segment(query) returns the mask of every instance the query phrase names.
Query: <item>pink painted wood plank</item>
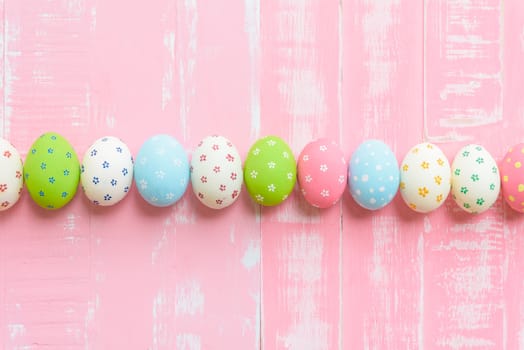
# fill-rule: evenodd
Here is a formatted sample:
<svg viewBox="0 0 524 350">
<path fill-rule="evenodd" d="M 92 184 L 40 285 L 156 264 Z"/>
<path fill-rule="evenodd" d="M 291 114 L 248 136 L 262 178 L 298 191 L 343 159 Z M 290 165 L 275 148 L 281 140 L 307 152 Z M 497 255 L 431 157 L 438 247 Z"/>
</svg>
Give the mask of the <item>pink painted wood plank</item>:
<svg viewBox="0 0 524 350">
<path fill-rule="evenodd" d="M 5 67 L 4 50 L 6 37 L 5 14 L 5 0 L 1 0 L 0 3 L 0 46 L 2 49 L 2 54 L 0 60 L 0 75 L 1 79 L 0 84 L 0 95 L 4 101 L 5 81 Z M 7 137 L 8 130 L 7 129 L 7 120 L 4 113 L 4 103 L 2 102 L 0 108 L 0 136 Z"/>
<path fill-rule="evenodd" d="M 261 208 L 262 260 L 262 345 L 264 349 L 340 349 L 340 264 L 341 204 L 325 210 L 314 209 L 305 202 L 298 190 L 282 204 L 273 208 Z M 339 6 L 338 2 L 312 1 L 277 1 L 261 2 L 260 16 L 262 61 L 261 66 L 261 135 L 277 134 L 289 143 L 296 157 L 307 143 L 319 137 L 328 137 L 339 142 L 339 122 L 338 93 L 339 75 L 338 36 Z"/>
<path fill-rule="evenodd" d="M 20 202 L 10 213 L 2 213 L 2 227 L 0 242 L 2 249 L 0 298 L 2 305 L 0 343 L 4 349 L 36 348 L 47 345 L 56 349 L 70 349 L 83 347 L 87 336 L 86 315 L 90 307 L 90 242 L 88 209 L 82 205 L 82 197 L 77 197 L 63 211 L 44 213 L 33 204 L 25 192 Z M 87 124 L 86 88 L 89 83 L 85 68 L 87 62 L 89 27 L 86 18 L 90 15 L 86 9 L 55 2 L 16 1 L 6 1 L 2 3 L 3 17 L 3 108 L 2 122 L 4 135 L 14 143 L 24 156 L 29 145 L 39 134 L 52 128 L 60 132 L 67 132 L 81 147 L 87 133 L 82 127 Z"/>
<path fill-rule="evenodd" d="M 524 2 L 504 2 L 503 21 L 504 42 L 503 55 L 503 70 L 504 74 L 503 87 L 503 133 L 506 139 L 497 146 L 497 154 L 499 161 L 511 145 L 524 141 L 522 133 L 524 120 L 524 103 L 522 97 L 522 91 L 524 91 L 524 74 L 522 70 L 522 63 L 524 59 Z M 504 204 L 504 229 L 505 251 L 504 260 L 502 264 L 503 288 L 503 303 L 502 308 L 503 316 L 502 333 L 503 339 L 502 344 L 505 349 L 524 349 L 524 277 L 522 273 L 524 266 L 524 238 L 522 234 L 524 230 L 524 222 L 522 216 L 512 211 L 508 206 Z"/>
<path fill-rule="evenodd" d="M 4 251 L 5 245 L 3 241 L 4 235 L 0 234 L 0 305 L 5 305 L 5 292 L 3 286 L 5 286 L 5 270 L 1 267 L 5 265 L 5 256 Z M 5 38 L 5 27 L 4 8 L 5 2 L 4 0 L 0 0 L 0 34 L 0 45 L 3 53 Z M 4 53 L 0 59 L 0 92 L 1 100 L 3 101 L 4 97 L 5 86 Z M 6 129 L 6 119 L 4 113 L 4 102 L 0 103 L 0 137 L 4 138 L 8 137 Z M 0 312 L 0 324 L 4 324 L 7 322 L 6 317 L 4 312 Z M 4 345 L 2 331 L 0 331 L 0 345 Z"/>
<path fill-rule="evenodd" d="M 377 1 L 346 1 L 342 7 L 343 41 L 342 130 L 344 148 L 350 153 L 364 140 L 374 138 L 384 140 L 392 149 L 400 162 L 410 147 L 422 141 L 423 77 L 423 11 L 422 2 Z M 346 194 L 343 210 L 342 264 L 343 268 L 342 303 L 343 332 L 342 349 L 418 349 L 423 347 L 423 323 L 424 304 L 423 300 L 424 238 L 425 216 L 412 213 L 398 195 L 389 206 L 373 213 L 361 208 Z"/>
<path fill-rule="evenodd" d="M 437 141 L 454 140 L 470 140 L 475 137 L 488 137 L 493 126 L 502 121 L 502 94 L 501 27 L 502 9 L 500 0 L 476 1 L 466 2 L 458 0 L 430 0 L 425 2 L 426 19 L 425 28 L 426 37 L 425 46 L 425 92 L 426 100 L 425 131 L 428 139 Z M 474 134 L 469 130 L 475 130 Z"/>
<path fill-rule="evenodd" d="M 507 344 L 504 288 L 507 262 L 511 240 L 505 220 L 505 210 L 500 200 L 489 211 L 477 216 L 467 214 L 457 207 L 452 200 L 448 200 L 445 209 L 428 220 L 424 240 L 424 343 L 425 347 L 497 349 L 507 348 Z M 502 5 L 501 1 L 474 2 L 466 4 L 453 1 L 428 1 L 426 7 L 426 38 L 425 65 L 426 109 L 425 120 L 429 140 L 460 140 L 479 143 L 485 146 L 496 158 L 500 159 L 503 148 L 512 132 L 504 128 L 505 124 L 511 125 L 514 117 L 502 113 L 503 94 L 502 85 Z M 464 143 L 453 142 L 443 146 L 451 160 L 457 151 Z"/>
<path fill-rule="evenodd" d="M 195 349 L 236 347 L 245 349 L 258 347 L 260 334 L 260 229 L 254 208 L 246 194 L 233 206 L 221 211 L 215 211 L 202 206 L 189 189 L 182 201 L 160 219 L 162 227 L 153 231 L 155 246 L 152 252 L 152 269 L 159 279 L 154 298 L 153 311 L 153 347 L 159 349 Z M 159 125 L 170 125 L 188 151 L 193 150 L 201 139 L 212 134 L 224 135 L 233 142 L 244 157 L 252 140 L 248 133 L 254 126 L 250 116 L 251 112 L 250 91 L 257 82 L 252 80 L 250 72 L 253 58 L 250 52 L 249 27 L 257 24 L 249 20 L 247 4 L 242 1 L 231 1 L 228 7 L 219 2 L 177 1 L 174 8 L 168 7 L 163 19 L 164 60 L 162 79 L 162 98 L 163 116 L 158 119 Z"/>
</svg>

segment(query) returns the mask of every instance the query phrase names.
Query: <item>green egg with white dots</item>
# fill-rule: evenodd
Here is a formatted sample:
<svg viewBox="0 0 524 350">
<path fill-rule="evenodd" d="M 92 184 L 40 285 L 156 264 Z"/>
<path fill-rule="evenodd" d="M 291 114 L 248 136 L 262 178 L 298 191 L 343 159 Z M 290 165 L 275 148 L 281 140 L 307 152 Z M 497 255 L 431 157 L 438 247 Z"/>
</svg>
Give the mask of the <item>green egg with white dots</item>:
<svg viewBox="0 0 524 350">
<path fill-rule="evenodd" d="M 49 132 L 40 136 L 33 144 L 29 150 L 24 165 L 24 177 L 27 189 L 34 202 L 41 207 L 47 209 L 58 209 L 63 207 L 73 199 L 77 190 L 80 177 L 80 167 L 78 158 L 72 146 L 65 138 L 58 134 L 53 132 Z"/>
<path fill-rule="evenodd" d="M 287 198 L 294 188 L 296 181 L 296 162 L 291 149 L 282 139 L 276 136 L 267 136 L 260 139 L 253 144 L 246 158 L 244 165 L 244 181 L 248 192 L 253 200 L 259 204 L 266 206 L 274 206 L 279 204 Z"/>
</svg>

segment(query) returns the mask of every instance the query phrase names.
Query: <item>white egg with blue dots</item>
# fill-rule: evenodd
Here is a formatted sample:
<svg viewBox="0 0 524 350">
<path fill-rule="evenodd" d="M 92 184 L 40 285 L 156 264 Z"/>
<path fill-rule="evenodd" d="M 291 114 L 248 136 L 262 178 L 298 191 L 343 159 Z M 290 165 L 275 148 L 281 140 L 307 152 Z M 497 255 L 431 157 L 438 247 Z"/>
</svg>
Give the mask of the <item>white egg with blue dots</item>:
<svg viewBox="0 0 524 350">
<path fill-rule="evenodd" d="M 368 140 L 359 145 L 352 155 L 350 161 L 348 179 L 350 192 L 355 201 L 364 208 L 371 210 L 377 210 L 382 208 L 391 202 L 397 193 L 399 185 L 399 172 L 397 159 L 389 147 L 381 141 L 377 140 Z"/>
<path fill-rule="evenodd" d="M 81 182 L 84 193 L 93 204 L 103 206 L 111 206 L 121 201 L 128 193 L 131 187 L 133 179 L 133 159 L 130 151 L 126 144 L 116 137 L 109 136 L 98 139 L 89 147 L 84 156 L 81 168 Z"/>
<path fill-rule="evenodd" d="M 140 194 L 146 202 L 154 206 L 161 207 L 169 206 L 175 203 L 182 197 L 186 190 L 189 182 L 190 174 L 188 157 L 182 145 L 174 138 L 168 135 L 163 134 L 151 137 L 142 145 L 136 157 L 134 172 L 135 183 Z"/>
</svg>

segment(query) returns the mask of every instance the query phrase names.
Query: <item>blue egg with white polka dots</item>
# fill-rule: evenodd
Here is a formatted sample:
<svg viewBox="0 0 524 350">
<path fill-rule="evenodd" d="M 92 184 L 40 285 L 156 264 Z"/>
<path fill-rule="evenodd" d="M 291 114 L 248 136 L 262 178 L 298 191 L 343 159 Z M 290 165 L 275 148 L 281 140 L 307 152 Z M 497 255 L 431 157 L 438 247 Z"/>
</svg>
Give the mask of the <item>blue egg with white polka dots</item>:
<svg viewBox="0 0 524 350">
<path fill-rule="evenodd" d="M 140 194 L 146 202 L 154 206 L 160 207 L 164 207 L 172 205 L 178 201 L 186 191 L 189 181 L 190 174 L 188 157 L 182 145 L 174 138 L 168 135 L 162 134 L 149 138 L 141 147 L 135 159 L 134 174 L 135 184 Z"/>
<path fill-rule="evenodd" d="M 389 147 L 381 141 L 377 140 L 368 140 L 359 145 L 352 155 L 350 161 L 348 179 L 350 192 L 355 201 L 364 208 L 370 210 L 377 210 L 382 208 L 391 202 L 397 193 L 399 186 L 400 177 L 397 159 Z"/>
</svg>

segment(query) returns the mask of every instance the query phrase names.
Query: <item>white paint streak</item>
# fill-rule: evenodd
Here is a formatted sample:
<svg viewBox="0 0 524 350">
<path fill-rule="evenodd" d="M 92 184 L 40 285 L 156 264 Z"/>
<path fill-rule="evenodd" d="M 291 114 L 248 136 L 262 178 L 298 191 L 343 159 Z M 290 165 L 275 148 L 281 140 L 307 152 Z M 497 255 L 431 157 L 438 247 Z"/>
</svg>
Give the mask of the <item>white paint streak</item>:
<svg viewBox="0 0 524 350">
<path fill-rule="evenodd" d="M 432 228 L 430 218 L 429 220 L 429 216 L 424 216 L 424 232 L 426 233 L 430 233 Z"/>
<path fill-rule="evenodd" d="M 172 229 L 171 226 L 172 228 L 172 222 L 171 217 L 167 217 L 164 221 L 162 232 L 162 235 L 153 248 L 152 253 L 152 265 L 155 265 L 158 261 L 161 253 L 163 249 L 168 243 L 168 237 L 169 233 Z M 173 230 L 176 230 L 176 228 L 173 229 Z"/>
<path fill-rule="evenodd" d="M 63 226 L 64 230 L 69 232 L 70 233 L 74 232 L 76 227 L 76 216 L 72 213 L 71 213 L 67 215 L 67 217 L 66 221 Z"/>
<path fill-rule="evenodd" d="M 398 226 L 397 217 L 391 216 L 373 216 L 372 220 L 373 248 L 369 269 L 371 297 L 376 302 L 380 302 L 381 308 L 377 310 L 370 310 L 369 314 L 365 315 L 364 337 L 365 341 L 365 347 L 372 349 L 376 347 L 377 339 L 380 339 L 381 346 L 385 348 L 394 348 L 395 341 L 393 328 L 395 321 L 395 311 L 398 306 L 396 305 L 398 296 L 397 292 L 391 290 L 395 284 L 394 275 L 390 273 L 395 262 L 395 248 L 399 243 Z"/>
<path fill-rule="evenodd" d="M 419 238 L 417 247 L 418 271 L 420 278 L 419 282 L 420 286 L 420 292 L 418 302 L 419 315 L 418 324 L 418 346 L 419 350 L 424 350 L 424 320 L 425 304 L 424 300 L 425 296 L 425 280 L 424 278 L 425 274 L 424 260 L 425 261 L 424 251 L 425 253 L 424 235 L 420 235 Z M 431 230 L 431 226 L 429 223 L 429 230 Z M 425 228 L 427 227 L 425 224 Z"/>
<path fill-rule="evenodd" d="M 292 118 L 290 142 L 292 148 L 297 149 L 320 135 L 324 135 L 327 128 L 325 118 L 328 110 L 326 101 L 325 78 L 319 70 L 317 27 L 315 15 L 311 0 L 286 1 L 282 0 L 279 4 L 280 10 L 276 13 L 277 31 L 277 37 L 279 48 L 279 54 L 284 63 L 278 68 L 278 91 L 282 101 L 282 105 L 285 110 Z"/>
<path fill-rule="evenodd" d="M 325 281 L 322 277 L 323 265 L 324 238 L 318 234 L 308 233 L 295 233 L 284 238 L 284 245 L 279 252 L 279 261 L 283 262 L 284 273 L 288 282 L 288 286 L 284 292 L 286 300 L 285 304 L 293 315 L 290 327 L 284 335 L 278 335 L 278 340 L 285 348 L 295 350 L 317 350 L 328 349 L 328 341 L 332 326 L 319 315 L 319 306 L 316 301 L 320 299 L 325 291 Z"/>
<path fill-rule="evenodd" d="M 251 138 L 255 139 L 259 137 L 260 129 L 260 116 L 261 112 L 260 101 L 260 69 L 261 53 L 260 30 L 260 0 L 245 0 L 245 25 L 248 36 L 248 44 L 250 60 L 250 107 L 251 127 L 250 134 Z"/>
<path fill-rule="evenodd" d="M 177 334 L 176 341 L 176 349 L 179 350 L 200 350 L 201 348 L 201 338 L 199 335 L 187 333 L 183 333 L 181 334 Z"/>
<path fill-rule="evenodd" d="M 295 117 L 305 117 L 313 115 L 324 115 L 327 111 L 327 107 L 325 99 L 325 90 L 323 82 L 318 72 L 315 68 L 292 69 L 284 68 L 279 71 L 279 75 L 282 77 L 282 81 L 279 85 L 279 91 L 281 95 L 285 95 L 289 92 L 289 98 L 286 104 L 286 108 L 289 113 Z M 303 138 L 307 141 L 310 141 L 310 138 Z"/>
<path fill-rule="evenodd" d="M 363 37 L 362 37 L 364 49 L 366 53 L 366 60 L 364 63 L 367 74 L 368 85 L 361 87 L 367 91 L 365 95 L 368 100 L 363 131 L 363 136 L 370 136 L 375 134 L 377 129 L 382 125 L 383 121 L 392 119 L 391 103 L 389 98 L 392 87 L 392 82 L 396 81 L 394 75 L 398 68 L 397 47 L 396 43 L 389 38 L 389 33 L 394 32 L 394 27 L 397 23 L 399 16 L 399 0 L 385 0 L 381 1 L 365 0 L 363 5 L 366 9 L 363 15 L 362 22 Z"/>
<path fill-rule="evenodd" d="M 262 328 L 262 314 L 261 299 L 262 301 L 261 293 L 262 285 L 260 285 L 260 290 L 257 290 L 256 295 L 255 293 L 253 297 L 255 301 L 255 332 L 254 345 L 254 349 L 259 349 L 260 345 L 261 335 L 263 331 Z M 260 271 L 260 275 L 262 275 L 262 271 Z"/>
<path fill-rule="evenodd" d="M 174 333 L 172 328 L 173 318 L 172 306 L 174 303 L 174 294 L 162 289 L 158 291 L 153 303 L 153 349 L 173 348 L 174 340 Z"/>
<path fill-rule="evenodd" d="M 440 24 L 438 28 L 431 27 L 431 31 L 436 30 L 435 44 L 439 46 L 439 56 L 442 66 L 436 75 L 434 70 L 429 71 L 425 70 L 429 80 L 437 80 L 442 86 L 441 90 L 431 93 L 438 93 L 441 102 L 429 116 L 438 122 L 436 126 L 443 129 L 437 133 L 442 134 L 447 134 L 446 129 L 468 128 L 488 125 L 500 122 L 503 116 L 502 109 L 502 65 L 503 55 L 502 34 L 503 28 L 502 21 L 503 15 L 502 4 L 490 7 L 490 2 L 469 2 L 466 6 L 462 0 L 451 0 L 440 4 L 433 18 Z M 468 137 L 461 135 L 454 138 L 450 135 L 445 136 L 451 141 L 457 141 Z M 498 31 L 493 29 L 494 23 L 498 24 Z"/>
<path fill-rule="evenodd" d="M 441 347 L 453 349 L 476 348 L 492 348 L 496 345 L 491 341 L 487 339 L 472 337 L 466 337 L 462 335 L 456 334 L 439 340 L 437 344 Z"/>
<path fill-rule="evenodd" d="M 17 337 L 21 337 L 25 335 L 26 331 L 26 329 L 25 325 L 17 323 L 7 324 L 8 333 L 9 331 L 9 336 L 11 340 L 15 340 Z"/>
<path fill-rule="evenodd" d="M 4 55 L 3 59 L 4 71 L 3 87 L 4 91 L 3 106 L 2 131 L 5 138 L 8 138 L 10 134 L 10 122 L 13 110 L 12 105 L 13 84 L 20 79 L 13 73 L 13 61 L 22 55 L 21 51 L 17 50 L 10 50 L 11 43 L 16 43 L 20 41 L 20 36 L 21 30 L 19 24 L 10 22 L 9 20 L 5 19 L 4 24 L 4 33 L 6 33 L 4 39 Z"/>
<path fill-rule="evenodd" d="M 169 61 L 166 66 L 164 72 L 162 79 L 162 110 L 166 110 L 165 109 L 168 103 L 172 100 L 173 96 L 174 65 L 175 55 L 174 51 L 175 49 L 175 33 L 169 30 L 164 33 L 164 45 L 166 49 L 169 53 Z"/>
<path fill-rule="evenodd" d="M 201 314 L 204 312 L 205 296 L 202 291 L 198 282 L 193 280 L 184 283 L 180 283 L 176 288 L 175 305 L 175 313 L 177 316 L 182 315 L 189 315 L 193 316 L 197 314 Z"/>
<path fill-rule="evenodd" d="M 450 232 L 455 233 L 461 233 L 474 232 L 479 233 L 494 232 L 502 232 L 502 223 L 489 217 L 487 217 L 475 222 L 462 223 L 460 224 L 458 223 L 451 226 Z"/>
<path fill-rule="evenodd" d="M 242 264 L 247 270 L 251 270 L 254 267 L 260 263 L 261 250 L 259 241 L 251 240 L 249 243 L 247 248 L 242 258 Z"/>
<path fill-rule="evenodd" d="M 180 45 L 185 45 L 179 49 L 180 56 L 178 61 L 179 67 L 180 104 L 180 113 L 181 129 L 184 135 L 184 139 L 187 139 L 187 122 L 191 107 L 191 101 L 195 93 L 195 87 L 192 82 L 196 63 L 197 47 L 198 39 L 197 35 L 198 17 L 197 0 L 185 0 L 182 9 L 182 14 L 179 18 L 180 23 L 184 24 L 187 32 L 184 32 L 184 40 L 179 40 Z"/>
<path fill-rule="evenodd" d="M 368 54 L 368 58 L 366 62 L 369 74 L 369 78 L 368 97 L 373 98 L 389 95 L 391 90 L 392 75 L 398 64 L 392 55 L 387 39 L 392 27 L 395 23 L 394 8 L 399 5 L 399 0 L 386 0 L 382 1 L 366 0 L 364 2 L 367 9 L 363 19 L 363 32 L 366 39 L 364 43 L 365 49 Z"/>
<path fill-rule="evenodd" d="M 175 27 L 177 22 L 176 19 L 175 2 L 167 2 L 162 19 L 164 30 L 163 39 L 163 43 L 165 51 L 164 60 L 164 70 L 162 78 L 162 110 L 164 111 L 166 107 L 171 101 L 173 97 L 175 84 L 174 82 L 175 60 Z"/>
<path fill-rule="evenodd" d="M 91 329 L 95 323 L 96 319 L 96 313 L 100 305 L 100 297 L 98 293 L 96 293 L 93 298 L 88 301 L 88 306 L 84 320 L 84 350 L 88 350 L 93 348 L 91 342 Z"/>
</svg>

